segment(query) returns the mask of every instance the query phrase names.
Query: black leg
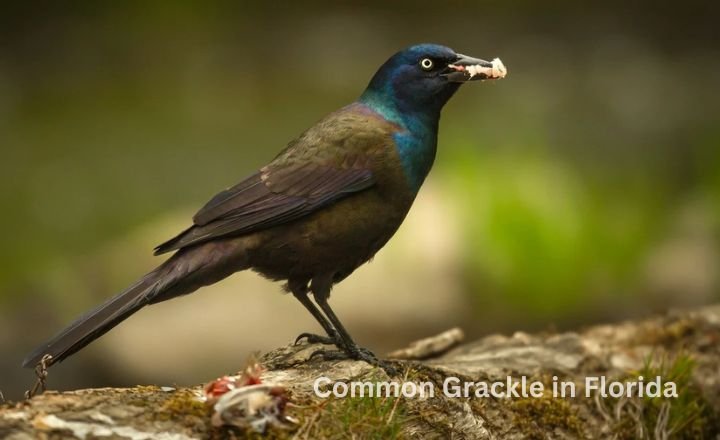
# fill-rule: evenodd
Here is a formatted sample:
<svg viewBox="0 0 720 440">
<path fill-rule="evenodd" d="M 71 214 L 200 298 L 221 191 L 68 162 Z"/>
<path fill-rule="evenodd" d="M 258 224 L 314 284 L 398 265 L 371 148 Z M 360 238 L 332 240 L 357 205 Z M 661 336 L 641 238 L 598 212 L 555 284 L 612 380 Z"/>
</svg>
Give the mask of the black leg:
<svg viewBox="0 0 720 440">
<path fill-rule="evenodd" d="M 333 281 L 333 276 L 331 275 L 321 276 L 313 278 L 310 288 L 312 290 L 315 301 L 334 328 L 343 344 L 343 346 L 338 345 L 338 348 L 343 349 L 349 353 L 358 347 L 348 332 L 344 327 L 328 303 Z"/>
<path fill-rule="evenodd" d="M 336 344 L 341 351 L 332 352 L 318 351 L 314 353 L 311 357 L 320 356 L 328 360 L 337 360 L 345 358 L 360 360 L 381 368 L 390 376 L 394 376 L 398 374 L 398 370 L 388 362 L 379 359 L 368 349 L 358 346 L 353 340 L 327 302 L 327 297 L 316 297 L 316 301 L 336 329 L 340 338 L 343 342 L 342 346 Z"/>
<path fill-rule="evenodd" d="M 324 297 L 315 295 L 315 299 L 317 303 L 322 310 L 325 314 L 333 326 L 336 330 L 340 338 L 344 343 L 348 347 L 357 347 L 357 345 L 352 338 L 349 333 L 344 327 L 330 306 L 327 300 L 327 297 Z"/>
<path fill-rule="evenodd" d="M 321 350 L 314 353 L 311 357 L 320 356 L 329 360 L 349 358 L 364 361 L 372 365 L 378 366 L 383 369 L 392 376 L 397 374 L 397 370 L 387 362 L 379 360 L 370 350 L 358 346 L 344 327 L 330 306 L 328 301 L 332 284 L 332 277 L 313 278 L 311 287 L 315 301 L 337 332 L 341 344 L 335 344 L 341 351 L 330 352 Z"/>
<path fill-rule="evenodd" d="M 313 316 L 324 329 L 328 336 L 326 337 L 310 333 L 301 333 L 296 339 L 295 344 L 299 343 L 302 339 L 306 339 L 309 343 L 319 343 L 335 345 L 340 341 L 340 337 L 326 317 L 322 313 L 312 302 L 308 296 L 307 282 L 303 283 L 289 283 L 289 288 L 294 296 Z"/>
</svg>

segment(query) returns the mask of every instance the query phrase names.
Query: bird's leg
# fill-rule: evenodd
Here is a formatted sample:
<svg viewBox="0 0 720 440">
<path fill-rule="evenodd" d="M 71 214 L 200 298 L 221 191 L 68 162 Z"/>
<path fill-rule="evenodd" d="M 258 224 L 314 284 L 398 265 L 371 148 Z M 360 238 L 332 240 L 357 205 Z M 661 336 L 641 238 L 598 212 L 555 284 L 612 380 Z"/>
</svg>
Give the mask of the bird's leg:
<svg viewBox="0 0 720 440">
<path fill-rule="evenodd" d="M 323 299 L 316 299 L 316 301 L 322 310 L 326 315 L 338 333 L 341 344 L 336 344 L 337 347 L 343 351 L 346 356 L 354 359 L 366 361 L 375 365 L 378 361 L 377 358 L 370 350 L 360 347 L 351 337 L 331 308 L 325 298 Z"/>
<path fill-rule="evenodd" d="M 340 337 L 326 317 L 322 313 L 312 302 L 308 296 L 308 292 L 307 282 L 291 282 L 287 284 L 295 298 L 311 313 L 324 329 L 328 336 L 323 336 L 306 332 L 300 334 L 295 341 L 295 345 L 304 339 L 311 343 L 319 343 L 340 346 L 337 344 L 341 343 Z"/>
<path fill-rule="evenodd" d="M 393 366 L 386 362 L 378 359 L 371 351 L 356 344 L 333 311 L 328 302 L 331 286 L 331 282 L 317 284 L 317 279 L 313 279 L 312 289 L 315 301 L 327 317 L 339 336 L 341 344 L 335 344 L 341 351 L 327 351 L 319 350 L 312 354 L 311 358 L 317 356 L 321 356 L 325 359 L 330 360 L 350 358 L 364 361 L 372 365 L 379 366 L 392 376 L 398 372 Z"/>
</svg>

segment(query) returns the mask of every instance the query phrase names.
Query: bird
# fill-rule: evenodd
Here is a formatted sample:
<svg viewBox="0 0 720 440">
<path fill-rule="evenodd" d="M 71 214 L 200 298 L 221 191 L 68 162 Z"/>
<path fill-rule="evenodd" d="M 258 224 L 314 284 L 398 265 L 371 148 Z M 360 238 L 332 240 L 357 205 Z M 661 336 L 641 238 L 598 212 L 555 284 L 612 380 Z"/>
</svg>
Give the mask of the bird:
<svg viewBox="0 0 720 440">
<path fill-rule="evenodd" d="M 417 44 L 395 53 L 376 72 L 358 99 L 326 116 L 289 143 L 272 161 L 239 183 L 216 194 L 195 214 L 189 227 L 153 249 L 156 255 L 173 253 L 169 258 L 126 289 L 80 317 L 48 341 L 35 349 L 23 361 L 24 368 L 41 364 L 48 367 L 69 357 L 101 336 L 143 307 L 188 294 L 243 270 L 252 270 L 273 281 L 279 281 L 317 320 L 326 334 L 303 333 L 295 340 L 327 344 L 337 349 L 319 352 L 326 358 L 350 358 L 386 367 L 371 351 L 358 346 L 328 303 L 331 289 L 374 256 L 391 238 L 404 220 L 435 160 L 441 110 L 464 82 L 504 78 L 508 70 L 498 58 L 488 61 L 456 53 L 452 48 L 436 44 Z"/>
</svg>

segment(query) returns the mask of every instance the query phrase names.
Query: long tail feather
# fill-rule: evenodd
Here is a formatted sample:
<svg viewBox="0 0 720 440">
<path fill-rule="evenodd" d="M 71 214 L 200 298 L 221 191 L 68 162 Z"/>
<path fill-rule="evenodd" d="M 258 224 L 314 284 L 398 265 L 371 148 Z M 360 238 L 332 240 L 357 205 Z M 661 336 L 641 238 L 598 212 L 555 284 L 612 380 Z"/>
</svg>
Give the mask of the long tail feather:
<svg viewBox="0 0 720 440">
<path fill-rule="evenodd" d="M 161 302 L 182 295 L 190 293 L 201 287 L 218 281 L 237 271 L 247 268 L 243 245 L 238 241 L 237 246 L 209 243 L 202 246 L 180 250 L 164 263 L 127 289 L 79 318 L 61 332 L 27 356 L 23 363 L 23 367 L 33 367 L 46 355 L 53 356 L 47 365 L 59 362 L 81 349 L 110 330 L 146 305 Z"/>
<path fill-rule="evenodd" d="M 156 294 L 159 284 L 160 273 L 159 269 L 147 275 L 134 285 L 92 310 L 83 315 L 61 332 L 27 356 L 23 362 L 23 367 L 32 367 L 46 355 L 51 355 L 50 364 L 58 362 L 79 350 L 104 334 L 125 319 L 147 304 L 150 298 Z"/>
</svg>

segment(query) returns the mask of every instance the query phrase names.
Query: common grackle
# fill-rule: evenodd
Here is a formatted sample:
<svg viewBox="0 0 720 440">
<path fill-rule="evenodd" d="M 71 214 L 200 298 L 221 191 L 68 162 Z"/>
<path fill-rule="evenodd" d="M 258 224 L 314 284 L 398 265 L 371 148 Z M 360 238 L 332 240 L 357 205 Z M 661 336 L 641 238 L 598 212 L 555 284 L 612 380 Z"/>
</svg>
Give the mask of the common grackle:
<svg viewBox="0 0 720 440">
<path fill-rule="evenodd" d="M 320 323 L 327 336 L 304 333 L 297 338 L 334 344 L 340 351 L 322 353 L 326 357 L 345 356 L 382 365 L 372 353 L 356 344 L 328 304 L 331 288 L 372 257 L 390 239 L 404 219 L 435 159 L 439 118 L 442 107 L 465 81 L 503 78 L 507 72 L 498 58 L 490 62 L 461 55 L 446 47 L 432 44 L 420 44 L 396 53 L 381 66 L 357 101 L 330 114 L 296 138 L 267 165 L 238 184 L 219 193 L 195 214 L 192 226 L 155 249 L 155 255 L 175 251 L 170 258 L 124 291 L 79 318 L 63 331 L 31 353 L 24 361 L 24 367 L 35 365 L 46 355 L 51 355 L 48 365 L 61 361 L 99 337 L 143 307 L 193 292 L 203 286 L 212 284 L 238 271 L 251 269 L 272 280 L 287 282 L 285 286 Z M 317 306 L 308 298 L 311 291 Z"/>
</svg>

